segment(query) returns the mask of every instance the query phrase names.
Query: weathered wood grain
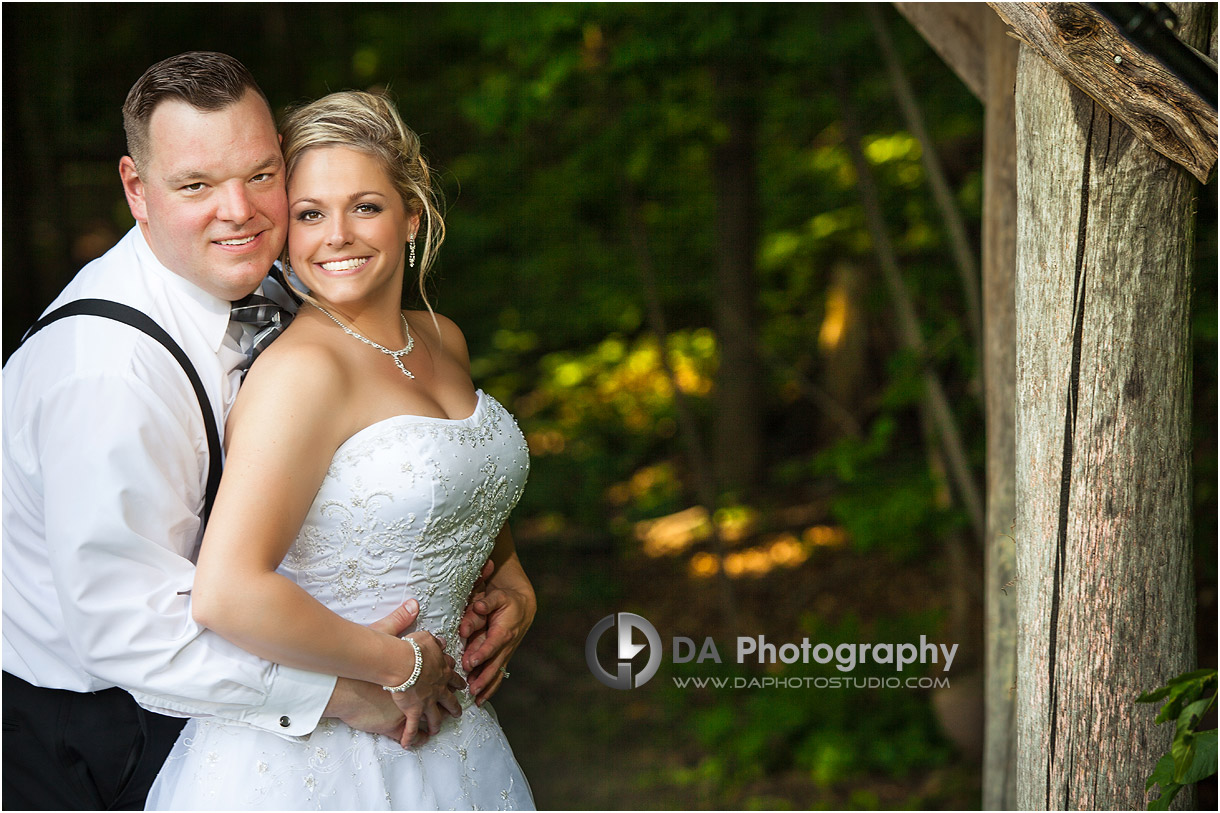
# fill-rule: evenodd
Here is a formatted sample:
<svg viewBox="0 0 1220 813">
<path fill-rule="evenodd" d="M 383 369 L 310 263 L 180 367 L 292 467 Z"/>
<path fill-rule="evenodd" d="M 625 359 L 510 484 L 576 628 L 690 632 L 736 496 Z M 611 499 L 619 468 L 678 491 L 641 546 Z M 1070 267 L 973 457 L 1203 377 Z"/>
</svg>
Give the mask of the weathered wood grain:
<svg viewBox="0 0 1220 813">
<path fill-rule="evenodd" d="M 1015 88 L 1019 44 L 1007 35 L 1007 27 L 993 12 L 988 14 L 986 33 L 987 97 L 985 101 L 982 228 L 983 360 L 987 442 L 986 461 L 987 485 L 985 563 L 985 726 L 983 768 L 983 808 L 989 810 L 1008 810 L 1016 808 L 1016 690 L 1017 615 L 1016 548 L 1013 538 L 1016 514 L 1014 485 L 1015 469 L 1016 338 L 1015 311 L 1016 226 L 1017 222 Z"/>
<path fill-rule="evenodd" d="M 1104 107 L 1108 113 L 1129 127 L 1142 142 L 1186 169 L 1203 183 L 1211 177 L 1217 161 L 1217 113 L 1161 64 L 1129 43 L 1111 23 L 1083 3 L 1013 2 L 993 2 L 988 4 L 1010 25 L 1019 38 L 1044 59 L 1061 75 Z M 1205 4 L 1198 3 L 1182 10 L 1180 31 L 1188 45 L 1208 47 L 1211 31 L 1201 32 L 1192 18 L 1206 14 Z"/>
<path fill-rule="evenodd" d="M 1016 91 L 1018 222 L 1017 247 L 1016 530 L 1018 618 L 1017 805 L 1019 809 L 1145 809 L 1144 780 L 1173 737 L 1172 726 L 1154 726 L 1155 707 L 1134 704 L 1136 696 L 1195 666 L 1191 524 L 1191 358 L 1189 326 L 1195 183 L 1188 173 L 1137 139 L 1131 130 L 1058 74 L 1031 47 L 1021 46 Z M 1179 795 L 1175 810 L 1192 801 Z"/>
</svg>

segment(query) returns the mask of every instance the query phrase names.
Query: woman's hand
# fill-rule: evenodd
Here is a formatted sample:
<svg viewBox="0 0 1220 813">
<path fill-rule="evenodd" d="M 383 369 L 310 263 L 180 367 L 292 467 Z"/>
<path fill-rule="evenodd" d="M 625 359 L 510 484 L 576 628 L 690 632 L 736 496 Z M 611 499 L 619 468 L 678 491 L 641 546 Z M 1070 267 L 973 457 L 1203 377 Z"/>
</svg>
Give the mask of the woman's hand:
<svg viewBox="0 0 1220 813">
<path fill-rule="evenodd" d="M 461 709 L 454 692 L 466 687 L 465 681 L 455 671 L 455 660 L 444 651 L 445 641 L 421 630 L 406 637 L 419 646 L 422 666 L 415 683 L 410 689 L 390 694 L 406 718 L 401 741 L 403 748 L 421 744 L 430 736 L 438 732 L 446 714 L 455 718 L 461 716 Z M 407 654 L 404 658 L 404 681 L 415 671 L 415 649 L 404 639 L 402 646 Z"/>
</svg>

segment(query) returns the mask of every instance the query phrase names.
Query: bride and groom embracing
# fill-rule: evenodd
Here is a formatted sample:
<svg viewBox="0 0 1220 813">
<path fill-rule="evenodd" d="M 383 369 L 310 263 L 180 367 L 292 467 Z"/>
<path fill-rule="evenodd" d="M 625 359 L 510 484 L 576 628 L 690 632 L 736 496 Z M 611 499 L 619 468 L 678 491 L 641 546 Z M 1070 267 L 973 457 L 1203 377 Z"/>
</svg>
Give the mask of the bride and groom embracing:
<svg viewBox="0 0 1220 813">
<path fill-rule="evenodd" d="M 516 557 L 505 520 L 525 487 L 529 449 L 510 414 L 471 382 L 468 351 L 458 326 L 436 313 L 399 309 L 406 277 L 421 287 L 445 230 L 419 140 L 385 98 L 360 92 L 335 93 L 290 112 L 277 135 L 267 100 L 243 65 L 226 55 L 192 51 L 153 65 L 134 85 L 123 108 L 129 153 L 119 171 L 136 227 L 71 282 L 4 367 L 4 808 L 276 808 L 281 809 L 532 808 L 533 796 L 488 704 L 535 612 L 533 590 Z M 274 345 L 282 305 L 297 315 Z M 285 245 L 286 275 L 264 278 Z M 219 426 L 224 428 L 225 472 L 219 480 Z"/>
</svg>

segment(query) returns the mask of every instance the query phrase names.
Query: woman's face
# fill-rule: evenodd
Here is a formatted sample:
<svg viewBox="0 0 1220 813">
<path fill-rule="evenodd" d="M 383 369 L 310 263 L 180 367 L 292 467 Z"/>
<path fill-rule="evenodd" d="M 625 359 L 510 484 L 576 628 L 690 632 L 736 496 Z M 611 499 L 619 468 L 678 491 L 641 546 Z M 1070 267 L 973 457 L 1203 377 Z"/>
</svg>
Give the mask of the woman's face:
<svg viewBox="0 0 1220 813">
<path fill-rule="evenodd" d="M 348 306 L 359 309 L 387 297 L 400 302 L 406 242 L 418 229 L 419 216 L 408 216 L 400 196 L 375 158 L 363 152 L 340 147 L 313 148 L 301 156 L 288 180 L 289 216 L 288 243 L 291 266 L 316 299 L 338 306 Z"/>
</svg>

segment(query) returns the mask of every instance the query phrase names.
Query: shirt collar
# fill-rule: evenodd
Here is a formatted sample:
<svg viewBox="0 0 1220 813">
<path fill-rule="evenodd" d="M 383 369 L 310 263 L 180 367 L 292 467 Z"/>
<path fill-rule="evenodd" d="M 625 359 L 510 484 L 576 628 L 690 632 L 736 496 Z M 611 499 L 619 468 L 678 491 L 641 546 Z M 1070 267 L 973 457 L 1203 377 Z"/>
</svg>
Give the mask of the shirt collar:
<svg viewBox="0 0 1220 813">
<path fill-rule="evenodd" d="M 219 298 L 166 267 L 159 261 L 146 240 L 138 223 L 132 228 L 135 250 L 143 267 L 163 282 L 172 295 L 183 296 L 198 305 L 195 319 L 203 336 L 213 351 L 217 351 L 226 335 L 230 316 L 231 302 Z"/>
</svg>

